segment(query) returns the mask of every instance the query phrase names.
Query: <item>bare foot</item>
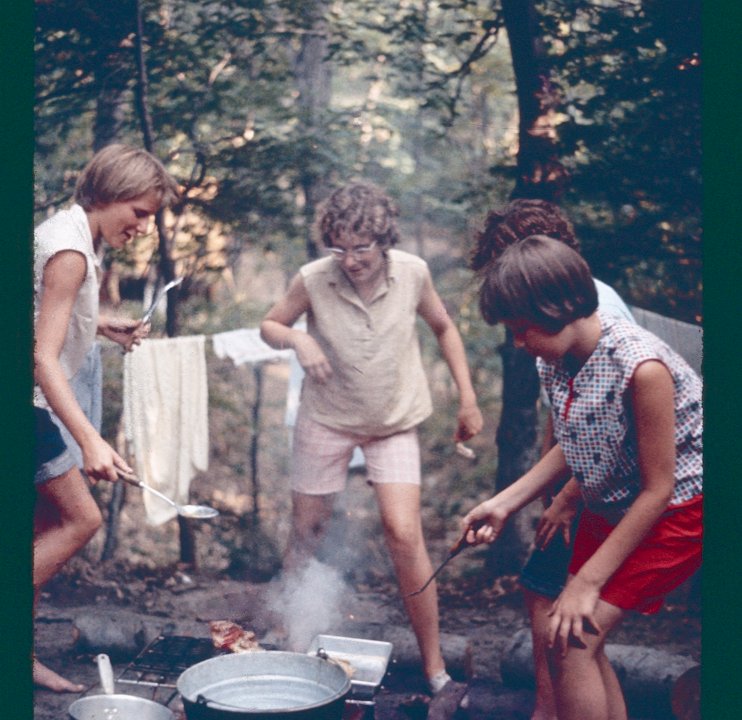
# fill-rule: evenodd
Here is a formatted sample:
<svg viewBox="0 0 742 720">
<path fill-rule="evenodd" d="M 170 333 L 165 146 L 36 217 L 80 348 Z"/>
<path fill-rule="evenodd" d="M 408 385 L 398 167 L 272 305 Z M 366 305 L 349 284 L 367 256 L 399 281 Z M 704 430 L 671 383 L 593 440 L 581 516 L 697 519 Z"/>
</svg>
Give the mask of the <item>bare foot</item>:
<svg viewBox="0 0 742 720">
<path fill-rule="evenodd" d="M 34 657 L 33 660 L 33 680 L 34 684 L 51 690 L 55 692 L 81 692 L 85 689 L 84 685 L 72 683 L 44 665 Z"/>
</svg>

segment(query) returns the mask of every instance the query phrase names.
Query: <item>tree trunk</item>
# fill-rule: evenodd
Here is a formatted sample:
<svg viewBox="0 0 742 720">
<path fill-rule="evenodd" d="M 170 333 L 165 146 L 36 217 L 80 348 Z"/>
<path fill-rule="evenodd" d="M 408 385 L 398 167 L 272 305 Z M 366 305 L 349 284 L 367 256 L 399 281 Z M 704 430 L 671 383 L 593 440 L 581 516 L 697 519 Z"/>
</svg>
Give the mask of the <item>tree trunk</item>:
<svg viewBox="0 0 742 720">
<path fill-rule="evenodd" d="M 549 79 L 545 61 L 545 55 L 538 33 L 536 13 L 532 0 L 503 0 L 502 6 L 505 25 L 508 35 L 515 78 L 519 113 L 519 147 L 517 161 L 517 180 L 511 197 L 532 197 L 555 201 L 562 195 L 569 173 L 559 160 L 554 115 L 560 99 L 557 90 Z"/>
<path fill-rule="evenodd" d="M 142 129 L 145 148 L 154 155 L 154 132 L 148 102 L 148 78 L 144 54 L 143 37 L 143 24 L 141 0 L 136 0 L 137 20 L 136 51 L 138 74 L 138 81 L 136 91 L 137 108 Z M 170 244 L 164 222 L 164 212 L 160 210 L 154 215 L 158 234 L 159 273 L 163 283 L 169 282 L 175 278 L 174 263 L 170 254 Z M 195 534 L 189 522 L 178 515 L 180 550 L 180 561 L 188 566 L 196 568 L 197 560 Z M 177 318 L 177 292 L 168 298 L 166 316 L 166 333 L 170 338 L 178 335 Z"/>
<path fill-rule="evenodd" d="M 330 66 L 325 60 L 328 48 L 328 32 L 325 17 L 327 6 L 325 0 L 316 0 L 306 3 L 303 9 L 308 20 L 306 30 L 301 37 L 299 50 L 294 60 L 294 78 L 299 95 L 298 100 L 302 130 L 306 144 L 307 160 L 302 166 L 300 182 L 304 197 L 305 241 L 308 259 L 318 258 L 318 249 L 312 234 L 312 228 L 317 205 L 324 194 L 323 179 L 316 174 L 312 157 L 317 144 L 321 113 L 328 108 L 331 95 L 331 75 Z"/>
<path fill-rule="evenodd" d="M 93 130 L 93 151 L 97 152 L 104 147 L 120 139 L 125 115 L 124 102 L 128 75 L 120 70 L 120 50 L 117 42 L 107 55 L 101 71 L 105 76 L 106 81 L 97 99 Z M 108 518 L 103 549 L 100 560 L 104 562 L 112 558 L 116 552 L 121 510 L 125 502 L 126 488 L 124 483 L 114 483 L 111 499 L 108 504 Z M 110 301 L 115 306 L 120 304 L 118 277 L 108 276 L 107 281 L 112 285 L 107 290 Z M 117 440 L 117 452 L 124 452 L 123 434 L 120 427 Z"/>
<path fill-rule="evenodd" d="M 498 452 L 498 465 L 495 482 L 495 491 L 499 492 L 516 480 L 536 462 L 538 456 L 537 407 L 540 385 L 533 358 L 524 350 L 514 347 L 511 334 L 507 331 L 506 340 L 499 349 L 502 358 L 503 382 L 502 411 L 496 437 Z M 486 570 L 491 577 L 519 572 L 525 559 L 531 540 L 531 533 L 512 519 L 506 525 L 497 543 L 492 544 L 487 555 Z"/>
<path fill-rule="evenodd" d="M 558 160 L 553 115 L 557 99 L 543 66 L 543 52 L 538 39 L 534 3 L 529 0 L 503 0 L 502 8 L 511 48 L 519 111 L 519 144 L 516 185 L 510 197 L 536 197 L 553 201 L 562 193 L 568 173 Z M 497 433 L 498 463 L 495 490 L 500 491 L 516 480 L 534 464 L 538 457 L 537 406 L 540 385 L 533 358 L 524 351 L 514 347 L 509 330 L 500 351 L 503 362 L 503 397 L 501 418 Z M 511 521 L 498 542 L 492 545 L 487 558 L 486 569 L 492 576 L 519 572 L 526 556 L 532 535 L 528 527 Z"/>
<path fill-rule="evenodd" d="M 124 110 L 123 106 L 124 94 L 124 88 L 112 86 L 106 86 L 97 98 L 93 132 L 93 150 L 96 152 L 106 146 L 120 139 L 121 131 L 124 119 Z"/>
</svg>

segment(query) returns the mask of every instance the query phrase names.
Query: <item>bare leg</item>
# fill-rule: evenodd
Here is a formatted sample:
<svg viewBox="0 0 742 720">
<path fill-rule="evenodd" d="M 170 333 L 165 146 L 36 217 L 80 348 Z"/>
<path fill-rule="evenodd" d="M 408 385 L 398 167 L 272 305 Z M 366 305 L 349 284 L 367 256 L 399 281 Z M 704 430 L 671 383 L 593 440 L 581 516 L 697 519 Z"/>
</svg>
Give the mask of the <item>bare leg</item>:
<svg viewBox="0 0 742 720">
<path fill-rule="evenodd" d="M 34 546 L 33 581 L 35 597 L 43 585 L 60 570 L 63 565 L 91 539 L 103 521 L 99 509 L 89 490 L 86 482 L 76 467 L 68 472 L 38 487 L 34 521 Z M 59 692 L 81 692 L 85 686 L 70 682 L 33 658 L 33 680 L 35 684 Z"/>
<path fill-rule="evenodd" d="M 555 695 L 559 720 L 627 720 L 625 703 L 618 681 L 604 653 L 606 634 L 619 623 L 626 611 L 599 600 L 596 617 L 604 632 L 599 636 L 585 635 L 587 649 L 569 647 L 564 657 L 559 657 L 557 652 L 549 653 Z"/>
<path fill-rule="evenodd" d="M 425 545 L 422 530 L 420 508 L 420 487 L 414 484 L 392 483 L 374 483 L 385 535 L 402 595 L 414 592 L 429 578 L 433 570 Z M 405 599 L 404 604 L 420 649 L 425 676 L 430 679 L 446 668 L 441 652 L 437 592 L 436 585 L 434 581 L 422 594 Z"/>
<path fill-rule="evenodd" d="M 531 629 L 536 691 L 536 701 L 531 720 L 557 720 L 556 705 L 548 661 L 548 642 L 549 618 L 548 613 L 553 603 L 552 599 L 524 588 L 523 592 L 529 615 Z"/>
<path fill-rule="evenodd" d="M 301 566 L 304 562 L 315 555 L 325 535 L 332 514 L 335 495 L 312 495 L 292 492 L 292 520 L 288 543 L 284 559 L 284 570 L 292 570 Z"/>
<path fill-rule="evenodd" d="M 617 676 L 604 651 L 597 656 L 608 700 L 609 720 L 627 720 L 627 710 L 622 690 Z"/>
<path fill-rule="evenodd" d="M 88 488 L 87 483 L 77 468 L 73 468 L 67 473 L 52 480 L 37 488 L 37 506 L 35 512 L 35 524 L 33 578 L 33 583 L 36 590 L 56 574 L 69 559 L 90 541 L 102 523 L 100 511 Z"/>
</svg>

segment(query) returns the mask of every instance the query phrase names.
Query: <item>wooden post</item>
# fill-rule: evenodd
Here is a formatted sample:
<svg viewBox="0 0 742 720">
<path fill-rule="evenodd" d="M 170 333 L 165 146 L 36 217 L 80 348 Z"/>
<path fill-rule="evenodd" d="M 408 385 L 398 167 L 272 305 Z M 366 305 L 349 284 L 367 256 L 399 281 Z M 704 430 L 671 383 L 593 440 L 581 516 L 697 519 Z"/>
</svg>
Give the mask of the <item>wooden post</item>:
<svg viewBox="0 0 742 720">
<path fill-rule="evenodd" d="M 257 521 L 259 514 L 259 506 L 260 484 L 258 472 L 258 456 L 260 429 L 260 414 L 262 402 L 263 368 L 261 363 L 255 363 L 253 367 L 253 375 L 255 383 L 255 391 L 254 400 L 252 408 L 252 426 L 250 452 L 250 461 L 252 488 L 253 506 L 253 517 Z"/>
</svg>

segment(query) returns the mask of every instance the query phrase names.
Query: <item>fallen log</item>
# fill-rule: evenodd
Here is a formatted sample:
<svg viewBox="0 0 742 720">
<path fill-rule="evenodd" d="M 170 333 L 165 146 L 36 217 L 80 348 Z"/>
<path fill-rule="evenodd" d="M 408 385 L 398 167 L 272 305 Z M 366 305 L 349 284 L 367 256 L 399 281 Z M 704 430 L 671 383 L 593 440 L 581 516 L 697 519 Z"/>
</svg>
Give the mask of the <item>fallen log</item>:
<svg viewBox="0 0 742 720">
<path fill-rule="evenodd" d="M 606 653 L 619 679 L 630 713 L 639 716 L 672 718 L 671 699 L 673 688 L 678 678 L 691 668 L 697 665 L 695 661 L 687 657 L 652 648 L 632 645 L 606 644 Z M 516 632 L 510 645 L 504 652 L 500 667 L 503 682 L 512 687 L 535 687 L 531 633 L 527 628 Z"/>
<path fill-rule="evenodd" d="M 80 652 L 93 654 L 106 653 L 114 660 L 124 661 L 133 660 L 146 646 L 160 635 L 182 635 L 196 637 L 208 637 L 208 630 L 204 624 L 186 620 L 170 620 L 160 617 L 141 614 L 118 608 L 107 610 L 91 610 L 77 613 L 71 618 L 73 647 Z"/>
<path fill-rule="evenodd" d="M 413 632 L 407 628 L 381 623 L 369 623 L 353 622 L 342 627 L 332 634 L 389 642 L 393 645 L 392 658 L 391 662 L 395 668 L 402 670 L 419 670 L 421 661 L 417 642 Z M 447 670 L 455 679 L 471 678 L 474 674 L 472 648 L 469 639 L 463 636 L 446 633 L 441 633 L 441 647 Z"/>
</svg>

